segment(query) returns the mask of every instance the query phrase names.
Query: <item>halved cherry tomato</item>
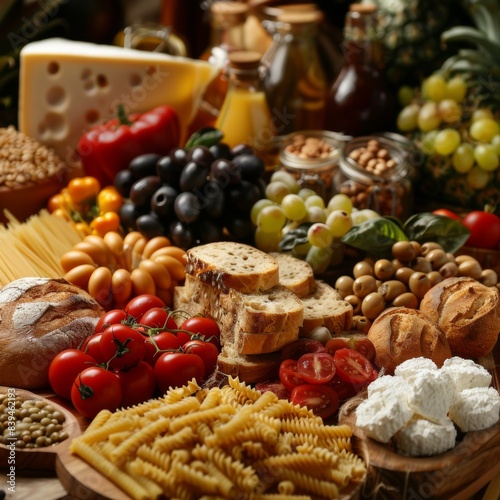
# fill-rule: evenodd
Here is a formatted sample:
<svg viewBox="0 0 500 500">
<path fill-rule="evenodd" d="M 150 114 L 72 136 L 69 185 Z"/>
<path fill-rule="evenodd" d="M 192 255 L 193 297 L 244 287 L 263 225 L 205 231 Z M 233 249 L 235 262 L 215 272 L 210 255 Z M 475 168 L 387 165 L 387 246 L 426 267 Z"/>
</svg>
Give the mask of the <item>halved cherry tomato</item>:
<svg viewBox="0 0 500 500">
<path fill-rule="evenodd" d="M 73 405 L 78 412 L 86 418 L 93 419 L 101 410 L 106 409 L 113 412 L 120 406 L 122 399 L 122 389 L 120 381 L 114 372 L 107 370 L 100 366 L 95 366 L 84 369 L 76 378 L 72 387 L 71 394 L 71 400 Z"/>
<path fill-rule="evenodd" d="M 142 334 L 127 325 L 119 324 L 115 324 L 108 327 L 101 335 L 100 346 L 102 354 L 107 361 L 110 368 L 124 370 L 130 369 L 138 364 L 144 357 L 146 347 L 145 346 L 146 339 Z"/>
<path fill-rule="evenodd" d="M 154 307 L 158 307 L 162 308 L 167 306 L 162 299 L 155 295 L 149 294 L 140 294 L 129 301 L 125 307 L 124 310 L 128 315 L 135 319 L 136 322 L 140 322 L 142 315 L 150 309 Z"/>
<path fill-rule="evenodd" d="M 263 394 L 268 391 L 273 392 L 279 399 L 283 399 L 288 400 L 290 394 L 288 390 L 284 386 L 281 382 L 277 381 L 270 382 L 263 382 L 255 384 L 255 389 L 259 391 Z"/>
<path fill-rule="evenodd" d="M 58 353 L 51 362 L 49 366 L 48 375 L 49 382 L 52 389 L 57 395 L 69 400 L 71 399 L 71 391 L 73 383 L 78 374 L 86 368 L 97 365 L 96 361 L 93 357 L 78 349 L 67 349 Z"/>
<path fill-rule="evenodd" d="M 153 328 L 168 329 L 173 330 L 177 329 L 177 325 L 173 317 L 168 310 L 162 307 L 152 307 L 143 314 L 140 320 L 140 324 L 148 327 Z"/>
<path fill-rule="evenodd" d="M 308 384 L 322 384 L 327 382 L 333 378 L 336 370 L 333 358 L 331 355 L 326 352 L 307 353 L 302 355 L 297 362 L 297 368 L 300 375 Z"/>
<path fill-rule="evenodd" d="M 290 400 L 293 404 L 304 406 L 313 411 L 315 415 L 319 416 L 324 419 L 326 419 L 333 415 L 339 408 L 339 398 L 337 394 L 330 386 L 323 384 L 304 384 L 296 387 L 291 391 Z"/>
<path fill-rule="evenodd" d="M 212 342 L 216 347 L 220 348 L 220 329 L 218 324 L 213 318 L 200 316 L 193 316 L 183 321 L 178 330 L 183 330 L 194 334 L 198 334 L 205 340 Z M 178 335 L 181 334 L 181 339 L 184 332 L 178 332 Z"/>
<path fill-rule="evenodd" d="M 171 332 L 165 331 L 146 337 L 145 348 L 145 353 L 142 359 L 153 367 L 162 353 L 168 350 L 174 351 L 179 349 L 181 346 L 181 342 L 177 336 Z"/>
<path fill-rule="evenodd" d="M 122 309 L 113 309 L 104 313 L 99 319 L 96 325 L 95 329 L 95 333 L 99 333 L 105 330 L 109 326 L 113 324 L 119 324 L 126 321 L 128 316 L 126 312 Z"/>
<path fill-rule="evenodd" d="M 157 386 L 163 394 L 170 388 L 182 387 L 194 378 L 199 383 L 202 383 L 205 371 L 205 366 L 202 360 L 198 355 L 179 352 L 173 353 L 162 353 L 156 363 L 154 369 L 155 377 Z"/>
<path fill-rule="evenodd" d="M 217 365 L 219 350 L 212 342 L 205 340 L 198 339 L 194 340 L 190 340 L 182 346 L 186 353 L 198 355 L 202 360 L 205 366 L 205 372 L 204 379 L 207 379 L 211 375 L 212 375 Z"/>
<path fill-rule="evenodd" d="M 435 215 L 439 215 L 443 216 L 459 221 L 462 219 L 459 215 L 452 211 L 447 209 L 441 208 L 442 209 L 437 209 L 432 212 Z"/>
<path fill-rule="evenodd" d="M 297 360 L 292 359 L 288 359 L 281 362 L 279 369 L 279 378 L 284 387 L 290 392 L 294 387 L 303 384 L 307 383 L 302 377 L 298 371 Z"/>
<path fill-rule="evenodd" d="M 341 379 L 352 384 L 361 384 L 367 381 L 373 373 L 373 367 L 368 359 L 360 353 L 353 349 L 345 348 L 336 351 L 333 357 L 336 368 L 336 372 Z"/>
<path fill-rule="evenodd" d="M 308 353 L 321 352 L 325 352 L 325 347 L 320 341 L 312 339 L 306 338 L 300 338 L 295 340 L 284 346 L 281 350 L 281 359 L 284 360 L 293 359 L 297 360 L 304 354 Z"/>
<path fill-rule="evenodd" d="M 124 408 L 139 404 L 153 397 L 156 385 L 153 367 L 144 361 L 142 361 L 128 371 L 121 370 L 115 372 L 121 384 L 122 390 L 122 400 L 120 406 Z"/>
<path fill-rule="evenodd" d="M 334 389 L 338 396 L 340 401 L 343 402 L 355 396 L 360 390 L 362 386 L 352 384 L 343 380 L 337 375 L 329 381 L 328 385 Z"/>
<path fill-rule="evenodd" d="M 326 343 L 325 347 L 326 351 L 333 356 L 337 350 L 344 348 L 351 348 L 361 353 L 371 362 L 375 360 L 376 351 L 372 341 L 364 334 L 356 333 L 350 334 L 342 334 L 336 335 Z"/>
</svg>

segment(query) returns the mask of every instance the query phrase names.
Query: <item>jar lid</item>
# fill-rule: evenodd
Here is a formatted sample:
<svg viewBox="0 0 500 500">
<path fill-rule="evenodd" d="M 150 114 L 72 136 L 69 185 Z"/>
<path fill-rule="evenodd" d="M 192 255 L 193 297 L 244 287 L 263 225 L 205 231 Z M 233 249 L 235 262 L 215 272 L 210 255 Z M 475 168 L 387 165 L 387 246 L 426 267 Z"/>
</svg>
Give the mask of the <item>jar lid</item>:
<svg viewBox="0 0 500 500">
<path fill-rule="evenodd" d="M 234 69 L 241 70 L 251 70 L 258 69 L 261 63 L 261 53 L 254 51 L 231 51 L 228 55 L 229 66 Z"/>
<path fill-rule="evenodd" d="M 212 20 L 215 24 L 229 24 L 231 25 L 244 23 L 249 11 L 249 6 L 245 3 L 237 1 L 228 2 L 226 1 L 216 1 L 211 5 L 210 9 Z"/>
<path fill-rule="evenodd" d="M 354 3 L 352 3 L 349 7 L 349 11 L 351 12 L 355 12 L 361 14 L 373 14 L 377 9 L 376 5 L 372 4 Z"/>
<path fill-rule="evenodd" d="M 296 25 L 299 24 L 307 24 L 316 23 L 320 22 L 323 18 L 322 12 L 316 9 L 306 10 L 302 10 L 286 9 L 277 15 L 277 21 L 279 22 Z"/>
</svg>

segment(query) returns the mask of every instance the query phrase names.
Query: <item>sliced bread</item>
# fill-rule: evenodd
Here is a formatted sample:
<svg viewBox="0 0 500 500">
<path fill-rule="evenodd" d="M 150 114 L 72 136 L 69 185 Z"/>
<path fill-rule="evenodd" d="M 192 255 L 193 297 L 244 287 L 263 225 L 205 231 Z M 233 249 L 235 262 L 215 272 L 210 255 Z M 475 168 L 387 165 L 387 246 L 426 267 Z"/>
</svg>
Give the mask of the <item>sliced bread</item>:
<svg viewBox="0 0 500 500">
<path fill-rule="evenodd" d="M 251 246 L 235 242 L 224 242 L 210 243 L 191 248 L 187 252 L 186 274 L 193 276 L 223 292 L 227 292 L 231 289 L 244 293 L 252 293 L 262 290 L 268 290 L 279 283 L 279 268 L 277 260 L 268 254 Z"/>
<path fill-rule="evenodd" d="M 279 267 L 279 282 L 296 294 L 299 298 L 304 297 L 314 292 L 315 288 L 315 278 L 313 270 L 309 263 L 303 260 L 286 253 L 273 252 L 269 254 L 278 261 Z"/>
<path fill-rule="evenodd" d="M 316 280 L 316 288 L 313 293 L 301 299 L 304 306 L 304 317 L 302 326 L 300 329 L 300 336 L 306 336 L 315 328 L 319 326 L 324 326 L 329 329 L 332 334 L 340 333 L 351 329 L 353 314 L 353 309 L 351 304 L 341 298 L 340 294 L 331 286 L 321 280 Z"/>
</svg>

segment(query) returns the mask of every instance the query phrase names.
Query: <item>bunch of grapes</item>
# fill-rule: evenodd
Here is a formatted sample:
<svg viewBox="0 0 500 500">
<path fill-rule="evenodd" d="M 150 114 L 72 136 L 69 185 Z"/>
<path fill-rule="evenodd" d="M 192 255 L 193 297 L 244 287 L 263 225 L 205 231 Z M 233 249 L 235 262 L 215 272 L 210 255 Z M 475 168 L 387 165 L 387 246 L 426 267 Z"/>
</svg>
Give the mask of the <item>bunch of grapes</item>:
<svg viewBox="0 0 500 500">
<path fill-rule="evenodd" d="M 292 254 L 309 262 L 316 273 L 323 273 L 331 265 L 342 262 L 343 254 L 340 239 L 355 225 L 371 218 L 380 217 L 378 213 L 370 209 L 358 210 L 354 207 L 350 198 L 343 194 L 335 194 L 327 202 L 313 190 L 308 188 L 301 188 L 295 177 L 286 171 L 274 171 L 265 190 L 265 197 L 257 201 L 253 206 L 250 213 L 251 221 L 255 227 L 255 247 L 267 252 L 277 252 L 290 249 Z M 285 239 L 292 243 L 283 248 Z"/>
<path fill-rule="evenodd" d="M 265 183 L 262 177 L 266 167 L 249 146 L 242 144 L 231 148 L 220 142 L 209 147 L 198 145 L 188 149 L 176 148 L 167 155 L 144 154 L 134 158 L 126 169 L 118 173 L 114 180 L 115 187 L 126 200 L 120 211 L 121 224 L 125 232 L 137 230 L 148 238 L 160 235 L 168 236 L 176 246 L 187 249 L 200 244 L 229 239 L 250 243 L 253 239 L 253 226 L 250 221 L 250 209 L 264 195 Z"/>
<path fill-rule="evenodd" d="M 416 96 L 406 93 L 406 101 L 397 118 L 397 126 L 400 131 L 411 135 L 424 154 L 432 160 L 430 169 L 436 178 L 440 175 L 455 178 L 450 184 L 450 189 L 455 189 L 459 186 L 466 190 L 476 191 L 483 190 L 500 181 L 500 124 L 494 110 L 489 107 L 478 106 L 478 99 L 474 98 L 473 89 L 469 88 L 465 77 L 457 76 L 447 79 L 439 74 L 434 74 L 424 80 Z M 457 182 L 458 177 L 462 178 L 465 182 Z"/>
</svg>

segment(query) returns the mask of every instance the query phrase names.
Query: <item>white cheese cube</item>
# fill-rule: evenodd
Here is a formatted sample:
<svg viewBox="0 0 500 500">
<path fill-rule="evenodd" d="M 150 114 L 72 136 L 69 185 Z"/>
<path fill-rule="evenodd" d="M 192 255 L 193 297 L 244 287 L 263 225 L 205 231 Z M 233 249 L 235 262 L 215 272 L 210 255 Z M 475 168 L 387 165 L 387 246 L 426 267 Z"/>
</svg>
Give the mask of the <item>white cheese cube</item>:
<svg viewBox="0 0 500 500">
<path fill-rule="evenodd" d="M 457 393 L 467 389 L 478 387 L 489 387 L 491 383 L 492 377 L 488 370 L 482 366 L 469 359 L 465 359 L 458 357 L 453 357 L 444 361 L 441 371 L 450 375 L 455 385 Z"/>
<path fill-rule="evenodd" d="M 457 432 L 453 422 L 449 419 L 444 420 L 440 425 L 425 419 L 417 418 L 413 419 L 394 436 L 394 443 L 398 452 L 408 456 L 431 456 L 443 453 L 451 449 L 455 446 Z"/>
<path fill-rule="evenodd" d="M 466 389 L 460 392 L 455 403 L 450 407 L 449 416 L 454 423 L 464 432 L 476 431 L 486 429 L 496 424 L 500 417 L 500 396 L 497 390 L 492 387 L 475 387 L 477 388 Z"/>
<path fill-rule="evenodd" d="M 400 377 L 388 375 L 383 376 L 379 377 L 369 384 L 367 390 L 368 397 L 371 397 L 374 393 L 379 392 L 390 392 L 400 394 L 404 397 L 412 390 L 410 386 L 407 381 Z"/>
<path fill-rule="evenodd" d="M 434 361 L 428 358 L 422 357 L 418 357 L 416 358 L 411 358 L 405 361 L 399 365 L 395 368 L 394 375 L 401 377 L 410 382 L 415 376 L 419 374 L 424 370 L 436 371 L 438 368 Z"/>
<path fill-rule="evenodd" d="M 387 443 L 412 417 L 413 413 L 403 398 L 396 394 L 392 394 L 388 392 L 375 392 L 372 396 L 360 403 L 356 410 L 356 425 L 364 432 L 366 436 L 383 443 Z"/>
</svg>

